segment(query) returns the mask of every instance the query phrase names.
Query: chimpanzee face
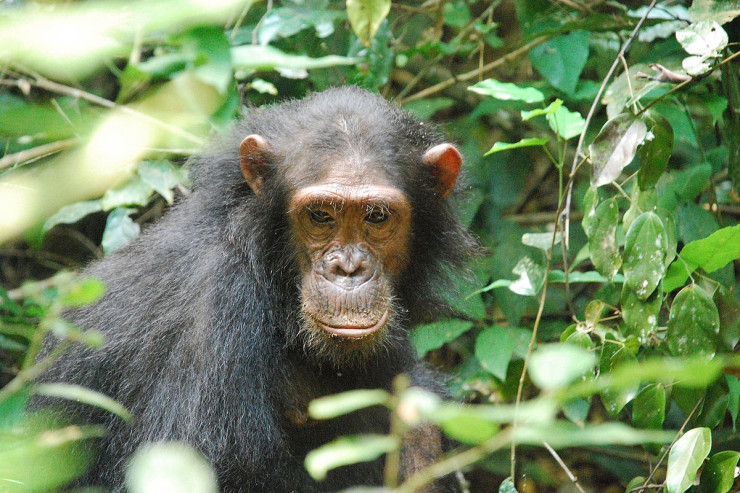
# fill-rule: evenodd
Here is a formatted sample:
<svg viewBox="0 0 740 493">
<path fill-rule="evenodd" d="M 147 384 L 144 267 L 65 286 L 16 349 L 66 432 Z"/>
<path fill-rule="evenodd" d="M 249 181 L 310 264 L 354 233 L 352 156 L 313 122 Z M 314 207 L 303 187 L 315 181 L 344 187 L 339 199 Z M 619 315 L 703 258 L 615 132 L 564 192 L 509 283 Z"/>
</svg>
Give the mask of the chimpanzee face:
<svg viewBox="0 0 740 493">
<path fill-rule="evenodd" d="M 306 329 L 311 332 L 321 331 L 335 339 L 348 339 L 356 345 L 373 342 L 382 337 L 382 330 L 393 315 L 393 283 L 408 261 L 411 206 L 405 195 L 397 188 L 381 183 L 358 183 L 357 174 L 334 173 L 326 181 L 299 190 L 293 195 L 289 209 L 292 228 L 297 245 L 302 281 L 301 290 L 302 308 Z"/>
</svg>

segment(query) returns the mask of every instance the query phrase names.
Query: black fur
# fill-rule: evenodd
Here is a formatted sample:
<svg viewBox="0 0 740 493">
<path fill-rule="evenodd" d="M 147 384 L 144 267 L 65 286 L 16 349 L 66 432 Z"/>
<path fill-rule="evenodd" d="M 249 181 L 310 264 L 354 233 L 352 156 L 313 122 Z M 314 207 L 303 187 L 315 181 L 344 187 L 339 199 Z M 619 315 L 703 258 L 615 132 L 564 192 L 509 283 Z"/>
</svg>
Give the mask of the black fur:
<svg viewBox="0 0 740 493">
<path fill-rule="evenodd" d="M 45 380 L 73 382 L 108 394 L 131 410 L 136 419 L 131 425 L 92 407 L 56 402 L 79 420 L 107 424 L 111 433 L 99 445 L 98 459 L 83 483 L 119 488 L 124 464 L 132 452 L 143 442 L 178 439 L 197 447 L 215 466 L 223 492 L 331 491 L 353 485 L 382 483 L 381 461 L 334 470 L 325 482 L 317 483 L 304 472 L 304 453 L 343 434 L 388 432 L 388 413 L 378 407 L 335 420 L 298 426 L 286 417 L 304 414 L 306 402 L 316 397 L 356 388 L 389 388 L 392 378 L 402 371 L 410 374 L 414 383 L 443 393 L 437 379 L 416 361 L 405 330 L 415 322 L 429 319 L 445 307 L 439 298 L 451 269 L 462 266 L 476 244 L 437 196 L 435 181 L 421 160 L 424 151 L 443 141 L 436 131 L 378 97 L 358 88 L 338 88 L 285 104 L 255 110 L 193 162 L 194 192 L 126 248 L 88 267 L 83 274 L 102 278 L 108 290 L 100 302 L 67 314 L 79 326 L 104 332 L 107 341 L 100 351 L 76 346 L 45 376 Z M 399 310 L 390 343 L 352 366 L 307 355 L 298 334 L 300 326 L 299 276 L 285 206 L 291 191 L 317 180 L 321 170 L 351 153 L 370 159 L 410 197 L 413 213 L 410 264 L 396 285 Z M 255 196 L 239 173 L 239 141 L 248 134 L 260 134 L 269 140 L 276 158 L 269 162 L 263 192 Z"/>
</svg>

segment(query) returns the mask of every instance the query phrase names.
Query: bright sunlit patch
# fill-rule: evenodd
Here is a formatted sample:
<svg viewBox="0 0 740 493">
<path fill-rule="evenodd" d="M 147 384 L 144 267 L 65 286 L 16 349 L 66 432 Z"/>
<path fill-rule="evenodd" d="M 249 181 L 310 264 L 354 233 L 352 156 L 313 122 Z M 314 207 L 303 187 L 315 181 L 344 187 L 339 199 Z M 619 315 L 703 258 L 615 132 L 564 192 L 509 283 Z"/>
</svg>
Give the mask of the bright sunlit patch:
<svg viewBox="0 0 740 493">
<path fill-rule="evenodd" d="M 83 153 L 84 161 L 80 170 L 83 173 L 93 173 L 99 176 L 108 176 L 129 173 L 152 145 L 157 133 L 147 121 L 135 115 L 130 115 L 119 112 L 115 112 L 102 123 L 93 134 Z"/>
</svg>

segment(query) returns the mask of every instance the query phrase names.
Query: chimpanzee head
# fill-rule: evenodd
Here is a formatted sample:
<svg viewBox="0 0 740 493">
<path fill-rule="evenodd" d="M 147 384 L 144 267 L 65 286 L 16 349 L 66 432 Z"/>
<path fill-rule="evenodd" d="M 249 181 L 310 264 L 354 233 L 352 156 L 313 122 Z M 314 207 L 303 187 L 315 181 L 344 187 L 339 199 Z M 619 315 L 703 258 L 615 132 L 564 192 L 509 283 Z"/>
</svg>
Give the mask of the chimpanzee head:
<svg viewBox="0 0 740 493">
<path fill-rule="evenodd" d="M 242 175 L 259 204 L 262 199 L 266 208 L 274 206 L 275 189 L 286 195 L 282 203 L 299 276 L 298 287 L 301 326 L 296 336 L 309 356 L 336 364 L 355 363 L 406 337 L 402 329 L 415 307 L 408 304 L 435 290 L 430 281 L 440 270 L 439 264 L 455 264 L 452 243 L 459 239 L 460 257 L 473 244 L 443 203 L 455 184 L 463 159 L 453 145 L 442 142 L 435 131 L 378 97 L 353 87 L 324 92 L 303 100 L 272 108 L 281 121 L 249 127 L 253 132 L 242 139 L 239 150 Z"/>
</svg>

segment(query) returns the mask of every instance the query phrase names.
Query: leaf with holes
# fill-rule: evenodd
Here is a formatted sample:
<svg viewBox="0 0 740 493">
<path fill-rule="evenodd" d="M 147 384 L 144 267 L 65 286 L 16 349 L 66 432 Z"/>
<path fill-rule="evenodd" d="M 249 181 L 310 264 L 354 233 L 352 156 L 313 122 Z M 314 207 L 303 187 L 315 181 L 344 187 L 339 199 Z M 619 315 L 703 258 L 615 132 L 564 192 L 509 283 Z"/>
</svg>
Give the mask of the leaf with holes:
<svg viewBox="0 0 740 493">
<path fill-rule="evenodd" d="M 625 243 L 623 272 L 625 276 L 625 284 L 636 293 L 639 299 L 647 300 L 654 291 L 666 273 L 665 256 L 667 240 L 665 228 L 659 217 L 654 212 L 646 212 L 637 217 L 628 230 Z"/>
</svg>

